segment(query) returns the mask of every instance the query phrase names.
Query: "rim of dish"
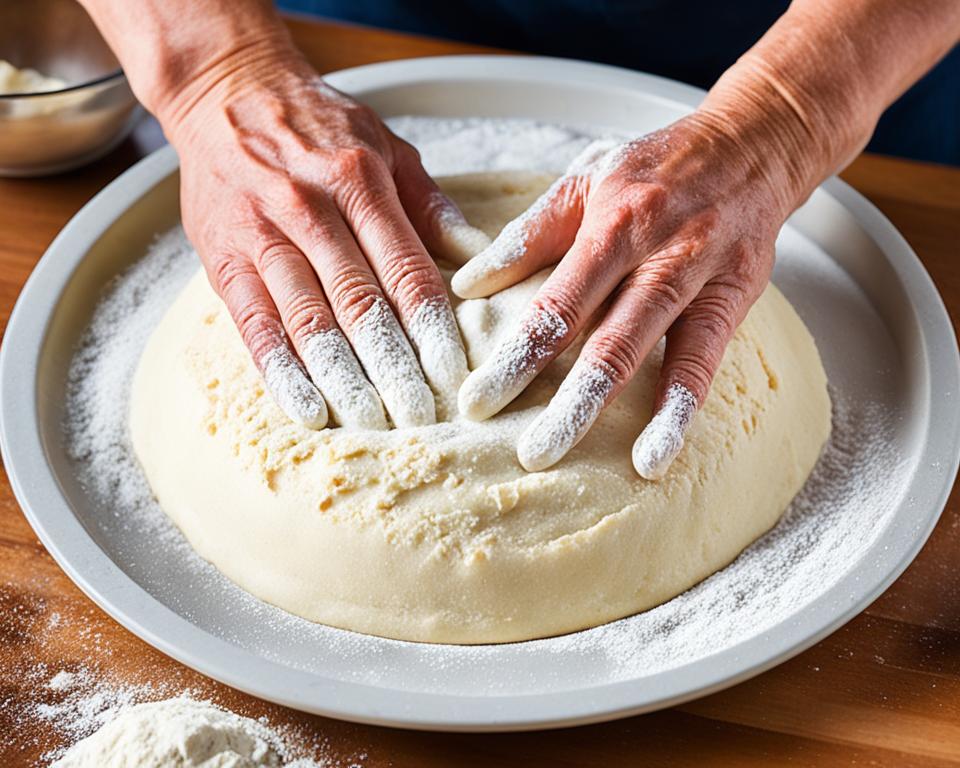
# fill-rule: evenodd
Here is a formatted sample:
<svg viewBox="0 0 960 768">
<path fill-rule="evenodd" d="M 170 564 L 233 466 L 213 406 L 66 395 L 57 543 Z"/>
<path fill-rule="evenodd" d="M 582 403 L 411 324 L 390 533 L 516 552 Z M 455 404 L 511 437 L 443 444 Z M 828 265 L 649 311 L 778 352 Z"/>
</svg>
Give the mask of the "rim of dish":
<svg viewBox="0 0 960 768">
<path fill-rule="evenodd" d="M 94 79 L 86 81 L 54 90 L 36 91 L 9 93 L 0 93 L 0 100 L 10 100 L 22 98 L 31 98 L 58 95 L 83 89 L 107 83 L 113 80 L 118 80 L 125 79 L 125 75 L 122 68 L 117 68 L 107 74 Z"/>
</svg>

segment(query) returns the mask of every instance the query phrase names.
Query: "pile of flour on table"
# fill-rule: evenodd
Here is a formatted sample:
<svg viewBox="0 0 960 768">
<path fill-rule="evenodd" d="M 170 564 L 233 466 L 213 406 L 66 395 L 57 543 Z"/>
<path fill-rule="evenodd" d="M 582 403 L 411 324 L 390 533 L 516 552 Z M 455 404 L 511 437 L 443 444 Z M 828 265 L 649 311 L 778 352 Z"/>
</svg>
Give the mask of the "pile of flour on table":
<svg viewBox="0 0 960 768">
<path fill-rule="evenodd" d="M 69 449 L 86 490 L 101 502 L 103 513 L 92 522 L 114 561 L 156 598 L 204 630 L 257 655 L 309 674 L 318 673 L 361 684 L 431 692 L 488 695 L 569 690 L 572 676 L 584 687 L 645 677 L 693 662 L 768 631 L 826 592 L 860 559 L 883 529 L 902 493 L 894 485 L 898 459 L 889 448 L 893 426 L 883 407 L 856 391 L 830 390 L 834 406 L 832 437 L 810 479 L 775 529 L 752 545 L 731 565 L 675 599 L 644 613 L 566 636 L 498 646 L 445 646 L 405 643 L 315 625 L 263 603 L 240 590 L 196 554 L 155 502 L 130 448 L 127 427 L 130 381 L 146 338 L 198 264 L 180 229 L 159 237 L 147 255 L 108 287 L 72 365 L 66 428 Z M 393 129 L 420 149 L 426 169 L 435 175 L 510 169 L 558 172 L 597 135 L 584 131 L 523 121 L 407 117 L 388 120 Z M 821 279 L 839 284 L 850 280 L 827 255 L 795 232 L 785 230 L 778 245 L 778 275 L 796 305 L 789 283 L 805 270 L 819 270 Z M 817 337 L 815 311 L 797 306 Z M 516 670 L 508 679 L 494 670 Z M 887 333 L 877 317 L 877 333 Z"/>
<path fill-rule="evenodd" d="M 287 761 L 288 748 L 279 734 L 260 721 L 240 716 L 213 704 L 184 696 L 165 700 L 132 705 L 124 708 L 110 721 L 93 734 L 73 746 L 51 768 L 123 768 L 130 765 L 145 768 L 175 766 L 182 768 L 202 768 L 206 766 L 232 766 L 282 768 L 321 768 L 320 764 L 304 758 Z"/>
</svg>

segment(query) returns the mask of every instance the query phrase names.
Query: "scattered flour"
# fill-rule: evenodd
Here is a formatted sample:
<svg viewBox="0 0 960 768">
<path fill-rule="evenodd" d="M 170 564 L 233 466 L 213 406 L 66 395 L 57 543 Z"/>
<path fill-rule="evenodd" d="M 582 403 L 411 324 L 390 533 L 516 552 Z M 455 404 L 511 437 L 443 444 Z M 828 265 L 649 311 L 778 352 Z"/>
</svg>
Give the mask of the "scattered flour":
<svg viewBox="0 0 960 768">
<path fill-rule="evenodd" d="M 53 764 L 53 768 L 126 768 L 131 765 L 140 768 L 253 768 L 260 766 L 295 768 L 319 767 L 318 763 L 307 759 L 287 760 L 289 749 L 279 735 L 262 722 L 239 716 L 210 703 L 181 696 L 176 698 L 124 707 L 114 719 L 90 736 L 71 747 L 62 758 Z"/>
<path fill-rule="evenodd" d="M 433 176 L 505 170 L 530 170 L 560 174 L 595 139 L 607 137 L 612 132 L 586 127 L 572 127 L 547 124 L 532 120 L 471 118 L 455 119 L 435 119 L 412 116 L 400 116 L 387 119 L 388 126 L 401 137 L 414 144 L 420 152 L 423 166 Z"/>
<path fill-rule="evenodd" d="M 145 339 L 198 264 L 179 229 L 159 239 L 151 251 L 107 289 L 72 365 L 66 412 L 66 445 L 81 480 L 100 511 L 83 519 L 114 562 L 157 599 L 217 638 L 304 675 L 332 676 L 342 681 L 407 691 L 488 696 L 554 692 L 634 680 L 676 668 L 735 646 L 793 618 L 796 611 L 825 595 L 873 545 L 905 491 L 897 486 L 899 457 L 892 448 L 898 415 L 890 410 L 898 384 L 896 365 L 880 372 L 858 336 L 821 350 L 832 381 L 833 434 L 813 474 L 775 529 L 752 545 L 731 565 L 675 599 L 642 614 L 567 636 L 499 646 L 443 646 L 407 643 L 351 633 L 307 622 L 259 601 L 236 587 L 196 554 L 155 503 L 130 448 L 126 424 L 130 379 Z M 395 130 L 419 147 L 429 171 L 436 174 L 515 168 L 561 171 L 593 138 L 581 132 L 523 122 L 402 118 L 389 121 Z M 821 309 L 820 294 L 810 286 L 831 286 L 834 297 L 843 296 L 842 311 L 857 319 L 857 331 L 894 349 L 888 330 L 847 275 L 824 253 L 794 232 L 784 231 L 777 280 L 820 339 L 836 336 L 837 316 Z"/>
</svg>

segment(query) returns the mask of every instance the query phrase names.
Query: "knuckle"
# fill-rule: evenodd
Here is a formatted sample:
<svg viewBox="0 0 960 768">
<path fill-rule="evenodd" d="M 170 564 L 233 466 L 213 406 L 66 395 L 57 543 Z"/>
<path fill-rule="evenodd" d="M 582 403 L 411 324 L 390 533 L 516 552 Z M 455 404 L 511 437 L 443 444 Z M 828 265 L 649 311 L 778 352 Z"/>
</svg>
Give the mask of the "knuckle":
<svg viewBox="0 0 960 768">
<path fill-rule="evenodd" d="M 624 254 L 629 252 L 630 248 L 621 248 L 623 241 L 623 230 L 615 226 L 610 226 L 608 222 L 603 222 L 597 227 L 590 227 L 591 231 L 578 233 L 574 248 L 578 264 L 587 272 L 593 269 L 603 269 L 605 265 L 621 260 Z"/>
<path fill-rule="evenodd" d="M 219 295 L 226 300 L 228 296 L 234 294 L 241 285 L 256 274 L 256 269 L 247 259 L 227 256 L 218 259 L 213 262 L 209 271 L 210 280 Z"/>
<path fill-rule="evenodd" d="M 624 233 L 632 232 L 637 224 L 639 217 L 638 211 L 634 206 L 621 203 L 608 207 L 603 211 L 599 231 L 594 237 L 595 242 L 600 246 L 608 248 L 614 245 L 621 238 Z"/>
<path fill-rule="evenodd" d="M 338 273 L 331 278 L 329 294 L 331 298 L 335 315 L 343 322 L 349 325 L 356 323 L 373 305 L 379 297 L 379 293 L 361 269 L 358 267 L 341 269 Z"/>
<path fill-rule="evenodd" d="M 282 268 L 290 263 L 291 258 L 294 254 L 293 248 L 287 243 L 275 241 L 268 241 L 260 246 L 255 255 L 254 260 L 256 266 L 261 275 L 278 268 Z"/>
<path fill-rule="evenodd" d="M 691 305 L 684 314 L 683 323 L 694 325 L 710 338 L 721 339 L 725 341 L 732 337 L 737 325 L 737 317 L 729 300 L 719 295 L 709 295 L 701 298 Z"/>
<path fill-rule="evenodd" d="M 410 143 L 394 135 L 394 151 L 398 164 L 405 165 L 421 164 L 421 155 L 418 149 Z"/>
<path fill-rule="evenodd" d="M 581 318 L 579 304 L 565 286 L 560 285 L 544 292 L 535 299 L 532 306 L 535 311 L 544 311 L 558 318 L 566 328 L 565 337 L 572 330 L 579 327 Z"/>
<path fill-rule="evenodd" d="M 283 337 L 277 318 L 271 316 L 261 302 L 254 301 L 250 302 L 241 302 L 231 307 L 231 315 L 244 343 L 251 352 L 255 360 L 260 360 L 269 351 L 282 342 Z"/>
<path fill-rule="evenodd" d="M 643 356 L 637 344 L 636 337 L 627 328 L 612 323 L 597 331 L 591 341 L 592 348 L 591 354 L 594 359 L 607 368 L 616 382 L 626 382 L 633 376 L 642 362 Z"/>
<path fill-rule="evenodd" d="M 672 356 L 669 370 L 666 375 L 668 385 L 676 383 L 684 386 L 693 393 L 698 402 L 703 402 L 709 389 L 720 358 L 713 359 L 713 355 L 706 357 L 701 353 L 696 353 L 692 351 L 681 351 L 677 350 Z"/>
<path fill-rule="evenodd" d="M 379 154 L 371 148 L 364 145 L 355 145 L 339 148 L 334 156 L 333 161 L 334 170 L 344 180 L 369 180 L 380 170 L 383 162 Z"/>
<path fill-rule="evenodd" d="M 305 294 L 299 294 L 292 297 L 285 308 L 286 324 L 292 336 L 296 338 L 309 333 L 314 333 L 321 330 L 325 330 L 328 324 L 322 322 L 322 318 L 326 315 L 325 308 L 316 298 Z"/>
<path fill-rule="evenodd" d="M 683 297 L 680 291 L 674 284 L 673 275 L 664 269 L 648 269 L 637 272 L 630 276 L 625 284 L 625 289 L 637 293 L 641 298 L 646 308 L 661 314 L 670 315 L 676 314 L 681 308 Z"/>
<path fill-rule="evenodd" d="M 616 192 L 621 201 L 621 206 L 632 214 L 631 223 L 639 219 L 645 222 L 659 215 L 667 208 L 669 195 L 665 187 L 660 184 L 647 182 L 631 184 Z"/>
<path fill-rule="evenodd" d="M 401 255 L 389 259 L 383 270 L 383 286 L 398 307 L 417 307 L 422 301 L 445 292 L 438 283 L 435 269 L 432 264 L 418 255 Z"/>
</svg>

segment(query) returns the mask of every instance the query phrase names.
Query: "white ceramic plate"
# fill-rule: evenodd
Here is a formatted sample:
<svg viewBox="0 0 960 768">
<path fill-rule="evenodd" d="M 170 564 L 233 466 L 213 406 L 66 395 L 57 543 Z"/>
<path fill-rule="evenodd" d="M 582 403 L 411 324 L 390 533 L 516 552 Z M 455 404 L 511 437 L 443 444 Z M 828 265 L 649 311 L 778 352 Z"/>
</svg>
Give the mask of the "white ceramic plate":
<svg viewBox="0 0 960 768">
<path fill-rule="evenodd" d="M 127 628 L 177 660 L 243 691 L 296 708 L 351 720 L 420 728 L 459 730 L 529 729 L 597 721 L 660 708 L 733 685 L 800 652 L 854 616 L 883 591 L 916 555 L 938 518 L 956 473 L 960 427 L 958 352 L 951 324 L 932 282 L 903 238 L 869 202 L 838 180 L 830 179 L 790 221 L 783 250 L 806 250 L 811 258 L 782 255 L 775 277 L 817 337 L 836 399 L 884 414 L 882 444 L 895 463 L 873 466 L 870 454 L 859 455 L 857 433 L 847 434 L 846 495 L 793 513 L 794 524 L 828 531 L 861 508 L 872 512 L 853 550 L 838 551 L 813 588 L 783 600 L 771 592 L 771 612 L 744 616 L 713 601 L 711 638 L 696 645 L 667 630 L 684 621 L 672 603 L 635 619 L 659 627 L 632 647 L 612 648 L 593 639 L 617 633 L 617 626 L 555 641 L 458 649 L 366 638 L 301 621 L 250 598 L 224 579 L 196 579 L 200 566 L 179 548 L 169 553 L 133 526 L 111 524 L 112 515 L 82 489 L 65 454 L 62 424 L 66 371 L 71 352 L 106 281 L 142 254 L 153 236 L 178 222 L 177 159 L 168 147 L 143 160 L 100 193 L 64 228 L 30 277 L 11 318 L 0 358 L 0 406 L 3 458 L 17 497 L 43 543 L 82 590 Z M 702 91 L 654 77 L 599 65 L 526 57 L 448 57 L 375 65 L 341 72 L 328 79 L 386 115 L 529 117 L 576 125 L 603 126 L 640 134 L 668 123 L 698 104 Z M 776 531 L 744 556 L 762 560 L 790 540 Z M 736 563 L 709 584 L 717 595 L 737 590 L 740 571 Z M 706 593 L 700 586 L 681 598 L 689 621 Z"/>
</svg>

